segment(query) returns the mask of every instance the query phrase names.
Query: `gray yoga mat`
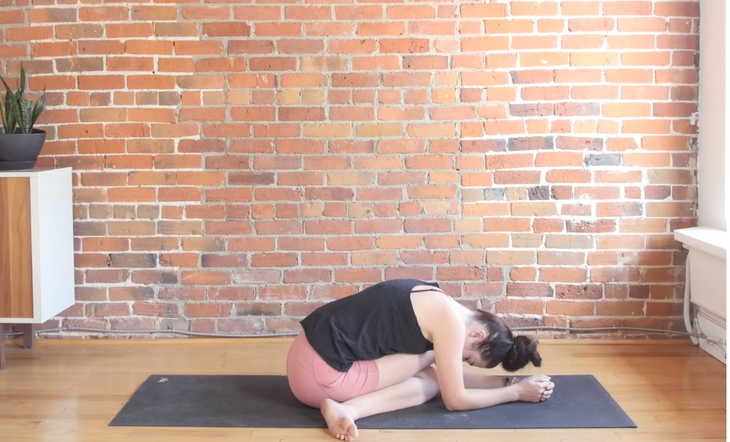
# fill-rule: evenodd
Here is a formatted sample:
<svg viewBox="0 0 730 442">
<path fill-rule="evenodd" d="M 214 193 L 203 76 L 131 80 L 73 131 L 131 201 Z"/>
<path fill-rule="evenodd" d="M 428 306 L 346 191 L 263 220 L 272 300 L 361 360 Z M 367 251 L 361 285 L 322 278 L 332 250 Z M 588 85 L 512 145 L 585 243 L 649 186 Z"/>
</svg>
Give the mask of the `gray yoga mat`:
<svg viewBox="0 0 730 442">
<path fill-rule="evenodd" d="M 144 382 L 112 421 L 109 426 L 172 427 L 245 427 L 268 428 L 327 428 L 319 410 L 301 404 L 291 392 L 285 376 L 212 376 L 152 375 Z M 556 387 L 551 398 L 543 403 L 514 402 L 485 409 L 462 412 L 447 411 L 439 395 L 428 403 L 417 407 L 369 417 L 356 421 L 359 429 L 519 429 L 572 428 L 636 428 L 635 424 L 594 377 L 590 375 L 550 376 Z"/>
</svg>

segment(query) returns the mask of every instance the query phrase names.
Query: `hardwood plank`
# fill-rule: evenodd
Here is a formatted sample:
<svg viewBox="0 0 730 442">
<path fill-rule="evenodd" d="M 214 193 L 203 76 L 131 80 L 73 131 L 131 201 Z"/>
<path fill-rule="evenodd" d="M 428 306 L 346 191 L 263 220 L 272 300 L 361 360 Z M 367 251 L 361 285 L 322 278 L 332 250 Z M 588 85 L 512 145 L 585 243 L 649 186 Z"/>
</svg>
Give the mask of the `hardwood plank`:
<svg viewBox="0 0 730 442">
<path fill-rule="evenodd" d="M 237 442 L 250 439 L 253 430 L 242 428 L 207 428 L 203 429 L 195 428 L 135 428 L 130 435 L 130 440 L 138 441 L 140 442 L 145 441 L 156 442 L 162 440 L 169 439 L 178 442 L 199 441 L 203 440 L 207 441 L 222 442 L 228 441 Z"/>
<path fill-rule="evenodd" d="M 15 437 L 23 437 L 23 441 L 90 441 L 129 442 L 128 438 L 133 429 L 130 427 L 109 427 L 107 421 L 72 419 L 44 419 L 26 435 L 22 432 L 16 432 Z M 10 437 L 8 440 L 17 440 Z"/>
<path fill-rule="evenodd" d="M 170 428 L 109 427 L 108 423 L 143 381 L 151 374 L 283 374 L 290 339 L 261 339 L 189 339 L 128 341 L 38 340 L 34 358 L 26 358 L 22 349 L 10 348 L 8 369 L 0 373 L 0 426 L 4 440 L 98 442 L 224 441 L 283 442 L 334 441 L 324 429 Z M 522 374 L 593 374 L 638 425 L 638 429 L 480 430 L 361 430 L 359 440 L 385 442 L 481 442 L 486 440 L 518 442 L 591 442 L 682 441 L 715 442 L 726 438 L 726 366 L 685 341 L 667 340 L 653 346 L 603 343 L 595 347 L 571 341 L 542 347 L 543 367 L 524 370 Z M 493 375 L 503 374 L 503 370 L 495 369 Z"/>
<path fill-rule="evenodd" d="M 578 431 L 574 430 L 558 429 L 554 430 L 517 430 L 514 438 L 527 438 L 531 436 L 536 440 L 543 441 L 568 442 L 600 442 L 607 441 L 620 442 L 620 439 L 616 431 L 607 432 L 604 430 L 582 430 Z"/>
<path fill-rule="evenodd" d="M 19 178 L 0 178 L 0 295 L 0 318 L 33 318 L 32 254 L 31 245 L 30 178 L 17 177 Z"/>
<path fill-rule="evenodd" d="M 33 420 L 17 418 L 4 418 L 0 417 L 0 426 L 3 430 L 3 435 L 6 432 L 20 432 L 27 433 L 33 430 L 36 426 L 40 424 L 41 420 Z"/>
<path fill-rule="evenodd" d="M 6 356 L 7 352 L 6 347 L 6 343 L 4 338 L 5 336 L 5 325 L 0 323 L 0 372 L 6 368 Z"/>
</svg>

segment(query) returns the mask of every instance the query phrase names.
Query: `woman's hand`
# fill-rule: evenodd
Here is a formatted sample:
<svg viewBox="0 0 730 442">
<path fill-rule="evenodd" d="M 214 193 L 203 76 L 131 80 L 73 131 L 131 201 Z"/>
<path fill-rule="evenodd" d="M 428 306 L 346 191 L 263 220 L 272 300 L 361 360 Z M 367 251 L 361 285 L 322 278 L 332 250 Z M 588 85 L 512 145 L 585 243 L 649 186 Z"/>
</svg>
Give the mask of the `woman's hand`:
<svg viewBox="0 0 730 442">
<path fill-rule="evenodd" d="M 541 402 L 547 400 L 551 395 L 554 387 L 554 383 L 550 382 L 550 377 L 542 375 L 537 376 L 533 376 L 520 380 L 518 383 L 514 384 L 518 391 L 519 400 L 527 402 Z"/>
</svg>

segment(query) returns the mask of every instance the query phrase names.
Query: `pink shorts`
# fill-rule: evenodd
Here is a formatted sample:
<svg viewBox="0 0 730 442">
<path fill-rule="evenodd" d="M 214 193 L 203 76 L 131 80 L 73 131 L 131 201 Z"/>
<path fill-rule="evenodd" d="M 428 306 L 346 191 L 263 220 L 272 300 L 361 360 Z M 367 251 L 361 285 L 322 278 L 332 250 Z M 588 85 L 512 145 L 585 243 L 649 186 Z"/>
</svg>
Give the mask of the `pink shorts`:
<svg viewBox="0 0 730 442">
<path fill-rule="evenodd" d="M 310 345 L 303 331 L 297 337 L 291 345 L 287 359 L 287 375 L 290 387 L 295 397 L 304 404 L 318 409 L 322 401 L 328 398 L 338 402 L 343 402 L 348 400 L 376 390 L 379 379 L 379 372 L 375 361 L 356 361 L 347 372 L 339 372 L 327 364 Z"/>
</svg>

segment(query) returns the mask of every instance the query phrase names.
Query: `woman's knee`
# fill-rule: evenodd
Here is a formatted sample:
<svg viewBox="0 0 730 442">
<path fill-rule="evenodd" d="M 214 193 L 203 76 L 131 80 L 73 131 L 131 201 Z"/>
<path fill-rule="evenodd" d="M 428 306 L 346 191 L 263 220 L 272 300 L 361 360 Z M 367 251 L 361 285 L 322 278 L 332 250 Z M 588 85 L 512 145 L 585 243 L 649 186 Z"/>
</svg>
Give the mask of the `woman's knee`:
<svg viewBox="0 0 730 442">
<path fill-rule="evenodd" d="M 434 380 L 437 384 L 438 380 L 436 371 L 432 366 L 428 366 L 416 374 L 415 377 L 418 377 L 425 380 L 433 382 Z"/>
<path fill-rule="evenodd" d="M 426 395 L 433 397 L 438 393 L 439 389 L 438 379 L 436 371 L 432 366 L 429 366 L 417 373 L 414 377 L 418 378 L 424 381 Z"/>
<path fill-rule="evenodd" d="M 379 374 L 378 390 L 384 388 L 403 382 L 412 377 L 435 362 L 434 351 L 430 351 L 420 354 L 396 354 L 385 356 L 375 361 Z"/>
</svg>

